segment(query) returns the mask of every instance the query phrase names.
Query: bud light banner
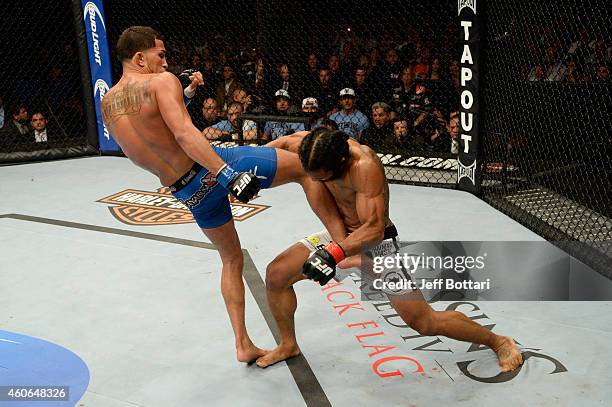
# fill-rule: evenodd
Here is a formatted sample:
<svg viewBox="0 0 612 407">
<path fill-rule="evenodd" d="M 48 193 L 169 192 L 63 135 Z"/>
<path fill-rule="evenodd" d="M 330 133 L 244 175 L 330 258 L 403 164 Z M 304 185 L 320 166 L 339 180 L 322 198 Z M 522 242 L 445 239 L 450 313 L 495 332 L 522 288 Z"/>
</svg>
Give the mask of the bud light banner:
<svg viewBox="0 0 612 407">
<path fill-rule="evenodd" d="M 477 162 L 478 144 L 479 96 L 478 90 L 479 74 L 480 39 L 477 0 L 458 0 L 458 7 L 460 46 L 461 50 L 460 65 L 460 126 L 461 130 L 458 160 L 458 176 L 457 180 L 459 188 L 474 193 L 479 193 L 479 171 Z"/>
<path fill-rule="evenodd" d="M 102 0 L 82 0 L 83 14 L 87 38 L 91 77 L 93 90 L 96 115 L 98 127 L 99 147 L 100 151 L 119 151 L 120 149 L 114 140 L 103 122 L 101 108 L 101 101 L 107 91 L 112 83 L 111 68 L 111 64 L 106 31 Z"/>
</svg>

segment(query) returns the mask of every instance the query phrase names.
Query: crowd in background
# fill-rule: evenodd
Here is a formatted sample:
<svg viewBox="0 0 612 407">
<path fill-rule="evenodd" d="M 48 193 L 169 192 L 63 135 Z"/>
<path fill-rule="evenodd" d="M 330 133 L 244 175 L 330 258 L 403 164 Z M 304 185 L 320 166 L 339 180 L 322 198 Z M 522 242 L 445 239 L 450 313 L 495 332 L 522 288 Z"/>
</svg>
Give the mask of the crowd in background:
<svg viewBox="0 0 612 407">
<path fill-rule="evenodd" d="M 323 124 L 336 126 L 357 140 L 378 150 L 427 151 L 456 154 L 458 147 L 457 111 L 459 104 L 459 62 L 456 54 L 454 36 L 455 26 L 449 26 L 448 33 L 437 42 L 423 39 L 418 31 L 412 29 L 407 37 L 393 36 L 386 33 L 379 38 L 360 38 L 354 35 L 339 36 L 327 48 L 327 54 L 316 48 L 294 61 L 282 60 L 272 63 L 262 55 L 253 47 L 225 44 L 221 47 L 211 46 L 212 42 L 202 45 L 178 45 L 169 37 L 166 42 L 169 53 L 169 69 L 179 75 L 185 68 L 203 72 L 205 83 L 189 106 L 194 123 L 211 139 L 230 136 L 232 132 L 241 132 L 244 139 L 270 140 L 304 129 L 304 124 L 287 121 L 250 121 L 240 129 L 237 119 L 231 129 L 226 121 L 221 125 L 215 124 L 228 116 L 229 110 L 258 115 L 291 116 L 305 116 L 311 119 L 312 129 Z M 219 126 L 227 127 L 227 131 L 219 132 Z"/>
<path fill-rule="evenodd" d="M 575 31 L 561 30 L 554 26 L 545 26 L 538 24 L 525 24 L 524 39 L 526 58 L 533 63 L 529 66 L 521 65 L 521 79 L 533 82 L 593 83 L 611 83 L 610 71 L 612 64 L 612 43 L 609 38 L 594 34 L 592 28 L 580 28 Z"/>
<path fill-rule="evenodd" d="M 282 57 L 269 50 L 265 56 L 246 39 L 238 44 L 220 35 L 193 42 L 174 40 L 171 33 L 166 33 L 169 69 L 177 75 L 188 69 L 203 72 L 205 83 L 197 92 L 188 107 L 194 123 L 211 139 L 243 138 L 267 141 L 304 129 L 304 122 L 264 120 L 238 120 L 242 114 L 308 117 L 312 128 L 323 125 L 337 127 L 355 139 L 379 151 L 422 151 L 457 154 L 459 146 L 459 128 L 458 119 L 460 76 L 459 54 L 457 50 L 458 28 L 455 22 L 438 29 L 437 35 L 426 35 L 416 28 L 407 28 L 405 32 L 382 32 L 378 35 L 359 36 L 346 29 L 327 42 L 322 37 L 305 39 L 311 49 L 300 56 Z M 43 68 L 39 77 L 24 76 L 14 77 L 12 100 L 3 100 L 0 88 L 0 151 L 11 151 L 66 145 L 85 132 L 85 113 L 78 65 L 66 62 L 77 60 L 76 47 L 68 43 L 62 47 L 60 59 L 47 49 L 39 50 L 37 60 Z M 522 30 L 524 47 L 516 78 L 525 82 L 610 83 L 609 71 L 612 53 L 612 42 L 582 27 L 571 34 L 560 35 L 552 28 L 535 24 Z"/>
<path fill-rule="evenodd" d="M 78 60 L 75 43 L 68 42 L 63 45 L 58 45 L 58 50 L 54 51 L 47 48 L 42 48 L 32 52 L 31 57 L 37 63 L 24 65 L 20 73 L 10 78 L 10 83 L 4 83 L 0 90 L 0 152 L 26 151 L 74 145 L 75 140 L 85 140 L 86 116 L 79 67 L 74 61 Z"/>
</svg>

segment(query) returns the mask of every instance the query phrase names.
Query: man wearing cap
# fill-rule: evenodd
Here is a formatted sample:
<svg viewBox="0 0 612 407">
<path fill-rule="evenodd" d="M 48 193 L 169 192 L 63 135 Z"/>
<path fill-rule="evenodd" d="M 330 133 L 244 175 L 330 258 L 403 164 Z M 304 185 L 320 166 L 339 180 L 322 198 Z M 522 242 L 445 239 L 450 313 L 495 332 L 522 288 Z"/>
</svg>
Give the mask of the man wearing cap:
<svg viewBox="0 0 612 407">
<path fill-rule="evenodd" d="M 264 129 L 264 139 L 269 140 L 274 140 L 280 137 L 299 131 L 305 130 L 303 123 L 279 122 L 271 121 L 266 123 Z M 292 106 L 290 108 L 290 101 L 291 97 L 287 91 L 283 89 L 278 89 L 275 94 L 275 98 L 276 110 L 274 114 L 281 116 L 293 115 L 297 113 L 296 107 Z"/>
<path fill-rule="evenodd" d="M 369 122 L 366 116 L 360 111 L 355 108 L 355 91 L 351 88 L 343 88 L 340 92 L 340 103 L 343 109 L 331 115 L 329 118 L 337 123 L 340 130 L 346 133 L 353 139 L 358 139 L 363 131 L 369 127 Z"/>
<path fill-rule="evenodd" d="M 302 104 L 302 113 L 303 115 L 311 118 L 311 131 L 321 126 L 321 124 L 323 119 L 322 115 L 319 111 L 317 98 L 312 97 L 308 97 L 303 99 Z"/>
</svg>

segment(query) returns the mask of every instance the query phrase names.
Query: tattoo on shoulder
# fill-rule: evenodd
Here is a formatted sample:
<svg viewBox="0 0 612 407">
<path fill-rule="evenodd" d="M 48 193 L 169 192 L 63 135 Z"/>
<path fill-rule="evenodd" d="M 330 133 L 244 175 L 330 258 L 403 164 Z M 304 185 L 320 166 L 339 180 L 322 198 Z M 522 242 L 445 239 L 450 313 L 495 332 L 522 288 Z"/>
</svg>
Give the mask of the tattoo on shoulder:
<svg viewBox="0 0 612 407">
<path fill-rule="evenodd" d="M 107 125 L 112 125 L 119 117 L 127 115 L 135 115 L 139 113 L 143 105 L 150 103 L 152 99 L 149 87 L 149 81 L 143 81 L 141 82 L 127 82 L 123 88 L 117 90 L 113 93 L 104 97 L 102 107 L 103 120 Z"/>
</svg>

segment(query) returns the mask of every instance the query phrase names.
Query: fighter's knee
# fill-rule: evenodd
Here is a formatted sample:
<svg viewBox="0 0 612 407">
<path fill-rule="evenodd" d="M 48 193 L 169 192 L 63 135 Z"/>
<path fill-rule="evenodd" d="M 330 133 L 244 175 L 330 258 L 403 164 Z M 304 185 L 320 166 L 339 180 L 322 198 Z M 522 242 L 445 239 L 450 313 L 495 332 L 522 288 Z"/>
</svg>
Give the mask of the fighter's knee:
<svg viewBox="0 0 612 407">
<path fill-rule="evenodd" d="M 239 270 L 241 274 L 244 263 L 244 259 L 241 252 L 239 252 L 234 255 L 226 256 L 222 256 L 222 264 L 224 269 L 233 270 Z"/>
<path fill-rule="evenodd" d="M 290 283 L 290 279 L 286 272 L 287 270 L 287 266 L 283 264 L 282 260 L 276 259 L 269 263 L 266 269 L 266 285 L 268 289 L 282 289 L 286 288 L 291 285 Z"/>
</svg>

